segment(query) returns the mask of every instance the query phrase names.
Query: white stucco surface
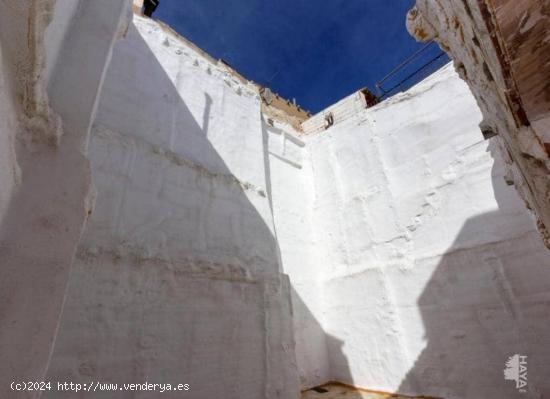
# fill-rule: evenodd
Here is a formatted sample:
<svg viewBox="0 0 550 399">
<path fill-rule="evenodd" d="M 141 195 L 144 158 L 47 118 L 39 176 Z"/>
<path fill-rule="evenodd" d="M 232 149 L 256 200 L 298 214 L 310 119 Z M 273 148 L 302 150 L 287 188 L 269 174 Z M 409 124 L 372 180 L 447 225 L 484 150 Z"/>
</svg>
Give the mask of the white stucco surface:
<svg viewBox="0 0 550 399">
<path fill-rule="evenodd" d="M 550 160 L 548 148 L 548 127 L 543 120 L 550 112 L 547 89 L 548 62 L 549 24 L 548 13 L 539 2 L 516 2 L 492 4 L 469 0 L 459 2 L 449 1 L 418 0 L 408 14 L 406 24 L 410 33 L 421 41 L 435 40 L 450 57 L 460 76 L 469 86 L 483 114 L 482 128 L 486 134 L 497 134 L 501 152 L 507 171 L 507 180 L 516 188 L 527 207 L 536 215 L 538 228 L 546 244 L 550 249 Z"/>
<path fill-rule="evenodd" d="M 305 122 L 302 132 L 262 114 L 258 88 L 155 21 L 137 16 L 127 27 L 125 1 L 119 0 L 116 15 L 106 0 L 76 3 L 51 2 L 52 22 L 39 49 L 52 57 L 37 61 L 43 74 L 38 86 L 18 88 L 13 65 L 28 55 L 15 52 L 17 41 L 5 42 L 13 31 L 23 35 L 21 26 L 0 25 L 0 210 L 3 295 L 2 322 L 13 326 L 25 314 L 29 327 L 3 329 L 0 337 L 12 360 L 24 345 L 57 342 L 45 377 L 50 381 L 189 384 L 192 399 L 297 399 L 300 390 L 334 380 L 370 389 L 457 399 L 517 398 L 514 384 L 503 379 L 504 362 L 515 353 L 529 356 L 529 389 L 524 398 L 542 398 L 549 394 L 550 336 L 545 321 L 550 309 L 550 256 L 515 191 L 505 183 L 502 162 L 494 151 L 498 138 L 484 141 L 478 127 L 481 115 L 470 92 L 449 65 L 408 91 L 366 110 L 359 91 Z M 23 109 L 53 119 L 27 125 L 22 137 L 37 138 L 38 147 L 17 149 L 14 129 Z M 50 346 L 43 346 L 39 362 L 21 361 L 18 367 L 40 377 L 48 364 Z M 150 391 L 103 394 L 110 398 L 150 398 Z M 25 284 L 36 269 L 44 278 L 39 285 Z M 333 111 L 335 124 L 325 130 L 324 115 Z M 35 95 L 18 105 L 16 90 Z M 71 397 L 71 393 L 47 392 L 43 398 Z M 62 300 L 65 304 L 57 336 L 55 331 Z M 20 263 L 24 248 L 33 248 L 28 258 Z M 66 297 L 64 289 L 72 262 L 72 273 Z M 87 79 L 81 79 L 81 64 L 86 65 Z M 162 397 L 182 397 L 180 393 L 164 393 Z M 38 315 L 48 310 L 47 324 Z M 98 20 L 110 29 L 97 29 Z M 7 361 L 0 371 L 14 367 Z"/>
<path fill-rule="evenodd" d="M 49 81 L 56 66 L 62 48 L 65 42 L 65 39 L 75 21 L 75 15 L 78 9 L 81 0 L 56 0 L 52 6 L 52 19 L 47 28 L 46 28 L 44 40 L 48 53 L 46 58 L 45 75 L 46 80 Z"/>
<path fill-rule="evenodd" d="M 63 14 L 53 1 L 6 0 L 0 4 L 1 89 L 0 106 L 0 186 L 0 358 L 0 398 L 36 398 L 39 392 L 27 390 L 13 390 L 11 384 L 17 381 L 43 381 L 49 364 L 58 329 L 61 312 L 75 252 L 92 200 L 90 196 L 91 178 L 85 148 L 102 84 L 102 79 L 123 19 L 122 14 L 126 15 L 130 5 L 126 0 L 102 0 L 82 2 L 78 16 Z M 54 35 L 47 35 L 53 21 L 72 21 Z M 48 65 L 59 65 L 59 68 L 48 69 Z"/>
<path fill-rule="evenodd" d="M 527 354 L 532 361 L 529 397 L 537 398 L 549 389 L 546 377 L 550 364 L 550 353 L 544 349 L 550 342 L 550 336 L 539 317 L 550 310 L 550 297 L 544 292 L 550 281 L 550 257 L 535 229 L 534 224 L 514 190 L 505 184 L 501 159 L 493 159 L 495 142 L 483 141 L 478 126 L 481 117 L 472 95 L 451 68 L 447 66 L 410 90 L 370 109 L 362 111 L 306 141 L 314 171 L 315 196 L 313 221 L 317 235 L 322 285 L 323 311 L 331 379 L 377 390 L 451 398 L 515 398 L 518 394 L 513 383 L 504 382 L 502 371 L 505 361 L 514 353 Z"/>
<path fill-rule="evenodd" d="M 281 270 L 267 190 L 259 98 L 254 88 L 235 80 L 228 71 L 218 67 L 155 22 L 137 16 L 126 37 L 117 44 L 107 75 L 88 149 L 97 197 L 94 210 L 80 244 L 49 376 L 53 380 L 98 380 L 118 383 L 144 381 L 190 385 L 192 398 L 292 398 L 298 395 L 288 280 Z M 129 392 L 116 397 L 150 397 L 150 392 Z M 180 398 L 181 391 L 163 395 Z"/>
<path fill-rule="evenodd" d="M 544 375 L 550 364 L 550 355 L 538 345 L 550 340 L 538 315 L 549 310 L 549 299 L 543 292 L 550 282 L 550 256 L 541 241 L 532 219 L 513 188 L 505 184 L 503 162 L 498 158 L 497 141 L 484 141 L 478 127 L 481 116 L 472 94 L 449 65 L 413 88 L 371 109 L 361 108 L 358 92 L 303 123 L 307 134 L 299 136 L 300 146 L 284 138 L 295 133 L 286 125 L 265 126 L 270 156 L 269 172 L 276 233 L 284 270 L 291 278 L 297 365 L 303 389 L 331 380 L 384 391 L 452 398 L 517 397 L 516 388 L 502 378 L 503 363 L 514 353 L 527 353 L 538 368 L 531 376 L 531 397 L 536 397 L 549 388 Z M 322 129 L 325 113 L 335 114 L 335 125 L 326 130 Z"/>
<path fill-rule="evenodd" d="M 17 182 L 20 178 L 20 172 L 16 161 L 15 150 L 15 135 L 14 133 L 17 121 L 17 115 L 14 106 L 13 95 L 9 86 L 9 76 L 7 76 L 5 68 L 2 64 L 5 62 L 4 57 L 0 48 L 0 85 L 0 185 L 0 221 L 3 219 L 8 208 L 10 200 Z"/>
<path fill-rule="evenodd" d="M 316 244 L 316 233 L 313 221 L 313 210 L 312 205 L 314 200 L 313 169 L 307 147 L 302 137 L 298 137 L 296 132 L 289 125 L 281 124 L 270 125 L 264 122 L 263 127 L 269 159 L 268 163 L 270 182 L 268 191 L 272 203 L 277 239 L 284 271 L 291 276 L 294 332 L 296 344 L 296 359 L 302 388 L 309 388 L 322 384 L 330 379 L 329 363 L 324 330 L 323 317 L 322 263 L 319 258 L 319 249 Z"/>
</svg>

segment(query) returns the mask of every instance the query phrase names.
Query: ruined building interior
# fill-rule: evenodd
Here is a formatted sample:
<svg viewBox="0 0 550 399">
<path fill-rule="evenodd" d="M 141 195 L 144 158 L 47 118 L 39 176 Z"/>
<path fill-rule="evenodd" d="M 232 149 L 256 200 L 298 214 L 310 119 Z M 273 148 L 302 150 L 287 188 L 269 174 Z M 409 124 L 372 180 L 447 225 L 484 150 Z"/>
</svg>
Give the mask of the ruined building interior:
<svg viewBox="0 0 550 399">
<path fill-rule="evenodd" d="M 541 0 L 420 0 L 403 22 L 418 40 L 435 40 L 454 60 L 418 84 L 375 105 L 362 90 L 313 115 L 249 80 L 223 62 L 214 59 L 161 22 L 140 15 L 128 0 L 1 0 L 0 15 L 0 398 L 95 398 L 292 399 L 345 397 L 353 399 L 389 397 L 379 392 L 449 399 L 550 398 L 550 176 L 550 2 Z M 189 384 L 186 392 L 104 391 L 15 390 L 13 381 Z M 528 381 L 520 389 L 502 373 L 507 360 L 515 355 L 528 357 Z"/>
</svg>

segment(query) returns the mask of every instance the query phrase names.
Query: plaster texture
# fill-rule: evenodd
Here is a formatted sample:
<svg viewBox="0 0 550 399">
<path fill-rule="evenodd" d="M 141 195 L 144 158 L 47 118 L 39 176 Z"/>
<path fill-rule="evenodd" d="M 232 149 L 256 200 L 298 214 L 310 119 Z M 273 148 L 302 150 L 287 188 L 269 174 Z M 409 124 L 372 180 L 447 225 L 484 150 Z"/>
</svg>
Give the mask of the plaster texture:
<svg viewBox="0 0 550 399">
<path fill-rule="evenodd" d="M 80 243 L 59 334 L 48 377 L 53 380 L 126 382 L 189 383 L 192 398 L 293 398 L 299 393 L 295 361 L 288 277 L 282 274 L 269 199 L 266 190 L 266 162 L 259 97 L 255 86 L 238 81 L 229 70 L 212 62 L 156 22 L 137 16 L 126 37 L 117 43 L 105 81 L 89 145 L 89 154 L 97 197 L 94 209 Z M 118 392 L 111 397 L 148 398 L 151 392 Z M 182 392 L 170 392 L 165 397 L 181 397 Z M 61 395 L 53 392 L 45 398 Z"/>
<path fill-rule="evenodd" d="M 452 57 L 457 72 L 468 84 L 484 116 L 480 127 L 486 136 L 497 136 L 500 150 L 507 169 L 507 181 L 515 186 L 529 209 L 536 215 L 538 229 L 550 249 L 550 135 L 549 131 L 550 107 L 550 88 L 548 84 L 550 44 L 550 4 L 544 1 L 512 0 L 474 0 L 454 1 L 418 0 L 415 7 L 409 12 L 407 23 L 410 33 L 421 41 L 434 40 Z"/>
<path fill-rule="evenodd" d="M 297 399 L 301 390 L 335 380 L 373 390 L 459 399 L 516 398 L 519 392 L 501 373 L 507 358 L 517 353 L 529 357 L 529 387 L 523 398 L 543 398 L 549 395 L 550 337 L 545 320 L 550 311 L 550 258 L 532 219 L 509 182 L 497 140 L 484 141 L 477 127 L 483 117 L 470 91 L 449 65 L 409 90 L 368 109 L 360 91 L 300 124 L 260 96 L 261 89 L 156 21 L 136 15 L 129 21 L 129 2 L 100 0 L 72 5 L 60 0 L 36 3 L 46 8 L 19 8 L 20 3 L 7 1 L 0 3 L 0 166 L 0 285 L 0 348 L 0 390 L 16 377 L 76 382 L 189 384 L 191 398 Z M 150 398 L 151 392 L 103 392 L 105 398 Z M 26 11 L 34 11 L 30 32 L 9 21 L 26 21 Z M 75 397 L 73 392 L 44 392 L 43 398 Z M 326 114 L 333 113 L 333 126 L 325 125 Z M 96 393 L 79 392 L 79 398 L 96 397 Z M 22 43 L 36 38 L 28 52 Z M 1 391 L 0 397 L 16 397 L 13 392 Z M 172 391 L 162 397 L 182 397 Z"/>
<path fill-rule="evenodd" d="M 2 52 L 2 98 L 0 102 L 2 142 L 2 180 L 0 240 L 0 352 L 0 397 L 21 398 L 38 397 L 37 391 L 12 391 L 9 385 L 14 381 L 43 381 L 54 343 L 73 258 L 90 205 L 90 176 L 85 150 L 90 124 L 94 117 L 97 95 L 101 90 L 103 74 L 116 38 L 129 6 L 126 0 L 83 2 L 77 14 L 69 16 L 56 6 L 56 1 L 18 1 L 3 1 L 0 5 L 0 37 Z M 73 20 L 54 35 L 49 35 L 48 26 L 53 19 L 58 21 Z M 87 75 L 82 76 L 83 65 Z"/>
<path fill-rule="evenodd" d="M 550 366 L 550 338 L 541 315 L 550 313 L 550 299 L 547 288 L 550 281 L 550 255 L 538 235 L 533 221 L 513 189 L 505 184 L 503 165 L 493 142 L 484 140 L 477 128 L 481 115 L 467 87 L 448 65 L 416 86 L 372 108 L 363 110 L 307 140 L 315 186 L 313 221 L 317 237 L 322 285 L 322 313 L 332 380 L 381 391 L 449 398 L 515 398 L 518 394 L 515 386 L 504 381 L 502 370 L 508 357 L 516 353 L 527 354 L 532 361 L 528 397 L 544 397 L 549 388 L 546 376 Z"/>
<path fill-rule="evenodd" d="M 284 271 L 291 277 L 294 332 L 296 344 L 296 359 L 302 388 L 314 387 L 330 380 L 329 362 L 323 323 L 323 289 L 322 280 L 323 266 L 316 240 L 316 227 L 313 223 L 313 208 L 314 194 L 313 167 L 303 135 L 299 137 L 291 125 L 283 123 L 276 123 L 272 126 L 264 122 L 263 129 L 266 140 L 266 148 L 269 155 L 268 164 L 270 180 L 268 194 L 272 204 L 278 245 Z"/>
</svg>

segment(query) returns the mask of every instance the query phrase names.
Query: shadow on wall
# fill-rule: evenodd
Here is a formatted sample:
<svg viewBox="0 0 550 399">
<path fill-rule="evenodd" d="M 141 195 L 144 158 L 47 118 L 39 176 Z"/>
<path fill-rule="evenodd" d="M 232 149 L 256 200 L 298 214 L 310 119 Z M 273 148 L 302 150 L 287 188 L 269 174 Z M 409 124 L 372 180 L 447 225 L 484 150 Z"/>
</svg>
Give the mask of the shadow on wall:
<svg viewBox="0 0 550 399">
<path fill-rule="evenodd" d="M 403 330 L 403 339 L 408 347 L 417 347 L 420 354 L 395 392 L 405 395 L 426 395 L 430 397 L 449 399 L 527 398 L 538 399 L 550 397 L 550 330 L 547 325 L 550 312 L 550 272 L 549 255 L 540 238 L 532 220 L 521 204 L 513 187 L 508 187 L 504 181 L 501 160 L 496 159 L 492 169 L 492 185 L 499 209 L 466 220 L 454 243 L 442 257 L 416 260 L 415 270 L 432 267 L 434 271 L 418 299 L 417 306 L 401 306 L 397 309 Z M 344 346 L 345 342 L 336 337 L 326 334 L 333 374 L 337 371 L 341 382 L 362 385 L 354 379 Z M 515 354 L 528 355 L 528 392 L 519 393 L 514 381 L 505 380 L 503 371 L 507 360 Z M 294 293 L 293 301 L 309 324 L 323 330 Z M 399 348 L 367 348 L 366 353 L 391 356 Z M 365 333 L 370 330 L 357 321 L 350 321 L 350 327 Z M 424 336 L 420 336 L 414 326 L 420 312 Z M 487 244 L 478 245 L 490 235 L 493 240 Z M 378 359 L 369 359 L 369 363 L 376 364 Z M 493 142 L 488 146 L 494 155 Z M 406 290 L 397 294 L 408 296 Z"/>
<path fill-rule="evenodd" d="M 200 127 L 182 99 L 174 83 L 132 23 L 126 38 L 117 44 L 107 75 L 96 121 L 102 130 L 94 129 L 90 149 L 94 180 L 98 190 L 96 209 L 86 229 L 72 275 L 48 378 L 53 381 L 124 383 L 187 383 L 192 387 L 191 397 L 198 399 L 226 398 L 255 399 L 274 394 L 269 390 L 293 391 L 291 360 L 279 347 L 290 344 L 291 336 L 287 289 L 280 287 L 277 243 L 258 209 L 269 211 L 268 200 L 256 191 L 246 194 L 209 140 L 210 110 L 218 105 L 207 92 L 196 101 L 207 101 Z M 72 392 L 45 393 L 44 398 L 72 397 Z M 136 392 L 117 393 L 116 398 L 135 398 Z M 164 392 L 163 398 L 181 397 L 181 393 Z M 178 80 L 177 85 L 196 87 L 196 83 Z M 258 146 L 256 153 L 261 167 L 263 154 Z M 118 247 L 127 246 L 121 253 L 110 253 Z M 79 397 L 96 396 L 80 392 Z M 96 246 L 93 253 L 86 246 Z M 258 130 L 258 142 L 263 141 Z"/>
<path fill-rule="evenodd" d="M 306 384 L 311 377 L 309 373 L 321 365 L 315 363 L 315 359 L 307 358 L 309 352 L 307 348 L 315 345 L 321 351 L 323 345 L 319 342 L 324 342 L 325 348 L 330 345 L 331 349 L 340 360 L 345 359 L 343 373 L 351 375 L 349 368 L 345 369 L 346 362 L 343 348 L 344 342 L 330 334 L 326 334 L 322 326 L 303 301 L 294 288 L 291 288 L 293 313 L 294 330 L 297 332 L 296 337 L 296 343 L 299 371 L 302 387 Z M 364 399 L 360 393 L 352 391 L 346 391 L 345 399 Z M 300 366 L 309 368 L 311 370 L 301 370 Z M 332 381 L 323 381 L 321 386 L 328 383 Z M 320 377 L 316 375 L 316 381 Z M 310 389 L 315 387 L 306 387 Z M 320 398 L 324 396 L 319 395 Z"/>
<path fill-rule="evenodd" d="M 501 170 L 500 159 L 495 159 L 492 170 L 492 179 L 494 194 L 498 204 L 498 210 L 471 218 L 466 221 L 453 246 L 469 243 L 489 226 L 494 234 L 506 236 L 506 231 L 532 225 L 531 229 L 524 229 L 525 233 L 473 248 L 453 250 L 443 256 L 418 300 L 418 306 L 424 325 L 426 346 L 401 384 L 399 393 L 413 392 L 451 399 L 524 398 L 545 398 L 550 396 L 550 330 L 547 325 L 550 312 L 550 268 L 548 252 L 544 247 L 529 215 L 525 211 L 512 188 L 505 185 Z M 519 392 L 514 381 L 506 381 L 503 372 L 507 359 L 515 354 L 528 355 L 529 390 L 523 394 Z M 417 268 L 430 261 L 417 261 Z M 489 147 L 494 155 L 494 142 Z"/>
<path fill-rule="evenodd" d="M 327 371 L 328 367 L 326 354 L 328 334 L 326 334 L 322 326 L 301 298 L 294 286 L 291 286 L 291 296 L 293 315 L 293 322 L 295 335 L 296 357 L 301 389 L 307 389 L 327 382 Z"/>
<path fill-rule="evenodd" d="M 303 397 L 311 398 L 344 399 L 376 399 L 389 398 L 388 394 L 369 392 L 367 388 L 363 392 L 350 388 L 354 386 L 352 375 L 345 352 L 345 341 L 325 332 L 322 326 L 300 297 L 296 290 L 292 288 L 292 302 L 294 315 L 294 328 L 297 332 L 296 337 L 297 358 L 303 393 Z M 338 370 L 339 374 L 347 377 L 341 382 L 331 374 L 328 380 L 323 375 L 324 380 L 320 380 L 315 374 L 315 381 L 323 381 L 316 386 L 303 386 L 311 380 L 311 370 L 316 370 L 320 365 L 314 362 L 318 359 L 308 358 L 308 347 L 317 345 L 316 348 L 321 349 L 320 339 L 330 352 L 331 356 L 330 363 L 336 362 L 335 366 Z M 300 366 L 307 366 L 310 370 L 301 370 Z"/>
</svg>

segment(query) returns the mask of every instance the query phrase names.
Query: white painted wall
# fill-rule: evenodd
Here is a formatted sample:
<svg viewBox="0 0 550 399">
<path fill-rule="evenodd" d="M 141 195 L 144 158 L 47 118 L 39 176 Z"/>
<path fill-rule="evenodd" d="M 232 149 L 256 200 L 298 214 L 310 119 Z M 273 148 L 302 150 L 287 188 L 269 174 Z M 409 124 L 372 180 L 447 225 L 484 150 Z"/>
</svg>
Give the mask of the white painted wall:
<svg viewBox="0 0 550 399">
<path fill-rule="evenodd" d="M 19 398 L 36 398 L 37 392 L 11 390 L 11 383 L 15 381 L 43 381 L 53 348 L 74 256 L 90 203 L 90 174 L 85 148 L 103 77 L 122 20 L 121 16 L 130 4 L 125 0 L 100 0 L 82 3 L 82 11 L 65 31 L 70 33 L 46 37 L 51 20 L 59 21 L 73 16 L 59 16 L 54 0 L 45 1 L 7 0 L 0 3 L 1 90 L 0 103 L 0 213 L 0 354 L 0 397 Z M 48 61 L 61 67 L 47 71 Z"/>
<path fill-rule="evenodd" d="M 508 357 L 516 353 L 528 354 L 533 361 L 530 398 L 550 388 L 545 375 L 550 364 L 550 335 L 539 315 L 550 312 L 550 299 L 546 290 L 550 283 L 550 255 L 543 245 L 530 218 L 514 190 L 504 184 L 501 160 L 493 161 L 488 141 L 483 141 L 478 126 L 481 115 L 465 84 L 447 66 L 412 89 L 368 110 L 361 112 L 307 141 L 312 160 L 315 184 L 314 225 L 317 232 L 324 284 L 323 299 L 331 379 L 379 390 L 453 398 L 517 397 L 514 382 L 504 382 L 502 370 Z"/>
<path fill-rule="evenodd" d="M 97 193 L 95 207 L 80 244 L 49 376 L 53 380 L 127 382 L 186 383 L 191 385 L 190 398 L 296 398 L 298 394 L 288 279 L 281 272 L 271 210 L 266 188 L 266 174 L 259 98 L 255 87 L 243 84 L 225 69 L 218 67 L 155 22 L 136 16 L 126 38 L 118 43 L 107 74 L 89 146 L 94 183 Z M 149 398 L 151 392 L 128 392 L 116 397 Z M 181 392 L 162 395 L 181 398 Z M 54 391 L 45 397 L 58 397 Z"/>
<path fill-rule="evenodd" d="M 269 155 L 268 174 L 270 180 L 268 192 L 272 201 L 277 240 L 284 271 L 291 277 L 294 333 L 296 344 L 296 359 L 302 389 L 314 387 L 330 380 L 329 364 L 323 322 L 322 264 L 318 257 L 319 251 L 315 241 L 315 227 L 312 220 L 313 214 L 312 204 L 314 200 L 313 169 L 305 143 L 290 126 L 276 123 L 272 127 L 264 121 L 263 128 L 267 151 Z"/>
<path fill-rule="evenodd" d="M 494 162 L 477 126 L 481 116 L 467 88 L 448 67 L 408 91 L 370 109 L 361 109 L 356 101 L 341 101 L 338 107 L 350 107 L 330 130 L 318 131 L 320 115 L 307 122 L 317 133 L 299 137 L 289 126 L 271 126 L 262 118 L 257 90 L 150 20 L 137 17 L 126 38 L 118 43 L 104 83 L 88 149 L 97 199 L 79 247 L 48 379 L 64 381 L 190 383 L 193 398 L 297 398 L 298 389 L 338 380 L 367 388 L 457 398 L 514 398 L 517 392 L 501 375 L 505 360 L 514 353 L 529 354 L 531 398 L 543 397 L 550 388 L 545 375 L 550 363 L 550 337 L 544 322 L 549 310 L 550 259 L 515 192 L 503 182 L 500 162 Z M 90 118 L 95 112 L 95 95 L 64 98 L 71 81 L 63 63 L 52 63 L 47 71 L 57 80 L 49 89 L 70 127 L 85 130 L 87 118 L 69 111 L 74 103 Z M 0 102 L 1 163 L 10 164 L 10 104 Z M 0 208 L 9 196 L 14 176 L 2 171 Z M 75 9 L 59 17 L 64 21 L 48 37 L 63 38 Z M 95 81 L 76 81 L 76 87 L 98 89 L 104 77 L 98 68 Z M 51 49 L 70 55 L 77 42 Z M 129 392 L 126 398 L 150 397 Z M 101 35 L 86 36 L 100 42 Z"/>
<path fill-rule="evenodd" d="M 12 195 L 17 183 L 20 179 L 20 171 L 16 161 L 15 148 L 15 134 L 17 123 L 17 115 L 14 106 L 13 94 L 10 85 L 10 80 L 4 65 L 5 61 L 0 42 L 0 225 L 6 214 Z"/>
<path fill-rule="evenodd" d="M 53 73 L 66 37 L 75 22 L 75 16 L 81 0 L 57 0 L 53 3 L 52 20 L 46 29 L 44 39 L 44 44 L 47 49 L 47 53 L 45 71 L 45 75 L 46 81 L 49 81 Z"/>
</svg>

